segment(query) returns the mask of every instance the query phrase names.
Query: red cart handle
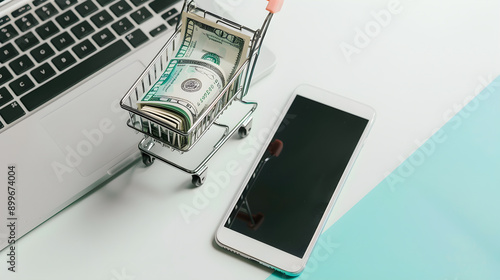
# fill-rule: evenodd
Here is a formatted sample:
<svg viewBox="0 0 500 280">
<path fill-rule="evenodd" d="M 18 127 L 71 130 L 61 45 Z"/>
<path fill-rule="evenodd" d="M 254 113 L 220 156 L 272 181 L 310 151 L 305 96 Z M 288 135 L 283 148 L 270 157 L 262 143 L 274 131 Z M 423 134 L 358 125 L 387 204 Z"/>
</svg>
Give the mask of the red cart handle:
<svg viewBox="0 0 500 280">
<path fill-rule="evenodd" d="M 266 8 L 266 10 L 274 14 L 275 13 L 279 12 L 281 10 L 283 3 L 284 0 L 268 0 L 269 2 Z"/>
</svg>

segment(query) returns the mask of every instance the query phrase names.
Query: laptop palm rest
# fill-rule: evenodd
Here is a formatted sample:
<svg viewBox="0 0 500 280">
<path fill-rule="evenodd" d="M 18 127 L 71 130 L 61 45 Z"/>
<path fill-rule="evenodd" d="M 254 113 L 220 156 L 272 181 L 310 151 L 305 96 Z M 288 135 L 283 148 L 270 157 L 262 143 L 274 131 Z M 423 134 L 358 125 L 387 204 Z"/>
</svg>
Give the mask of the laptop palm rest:
<svg viewBox="0 0 500 280">
<path fill-rule="evenodd" d="M 127 115 L 126 111 L 120 108 L 119 101 L 130 87 L 132 82 L 140 75 L 144 68 L 142 63 L 136 61 L 107 79 L 71 101 L 42 119 L 41 124 L 65 156 L 63 161 L 53 162 L 53 167 L 61 181 L 66 173 L 76 169 L 83 176 L 87 176 L 102 168 L 113 161 L 129 151 L 131 147 L 136 146 L 139 140 L 139 136 L 126 126 Z M 68 124 L 61 128 L 61 118 L 65 118 Z"/>
</svg>

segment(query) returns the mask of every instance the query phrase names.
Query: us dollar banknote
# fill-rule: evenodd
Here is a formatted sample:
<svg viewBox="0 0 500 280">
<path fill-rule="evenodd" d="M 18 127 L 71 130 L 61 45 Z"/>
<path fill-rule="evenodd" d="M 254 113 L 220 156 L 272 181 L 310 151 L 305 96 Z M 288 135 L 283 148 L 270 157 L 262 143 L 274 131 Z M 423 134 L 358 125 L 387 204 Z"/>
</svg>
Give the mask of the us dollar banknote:
<svg viewBox="0 0 500 280">
<path fill-rule="evenodd" d="M 176 53 L 175 59 L 170 60 L 164 72 L 152 88 L 141 97 L 137 104 L 138 108 L 180 131 L 188 131 L 197 119 L 217 96 L 243 63 L 246 58 L 250 42 L 250 37 L 199 16 L 189 13 L 183 13 L 182 18 L 181 43 Z"/>
<path fill-rule="evenodd" d="M 208 61 L 184 58 L 171 60 L 165 71 L 154 85 L 137 103 L 138 108 L 146 111 L 157 117 L 166 115 L 170 116 L 164 122 L 176 129 L 186 131 L 194 122 L 196 118 L 206 108 L 222 89 L 226 81 L 226 77 L 221 68 L 215 64 Z M 163 109 L 165 112 L 160 114 L 157 109 Z M 154 112 L 151 107 L 157 108 Z"/>
</svg>

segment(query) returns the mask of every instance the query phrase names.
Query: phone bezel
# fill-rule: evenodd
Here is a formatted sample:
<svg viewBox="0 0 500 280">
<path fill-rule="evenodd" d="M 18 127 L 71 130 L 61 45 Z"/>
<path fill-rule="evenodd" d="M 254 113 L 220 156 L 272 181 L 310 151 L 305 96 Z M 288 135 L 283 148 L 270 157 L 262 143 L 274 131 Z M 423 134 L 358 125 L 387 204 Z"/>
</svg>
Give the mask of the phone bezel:
<svg viewBox="0 0 500 280">
<path fill-rule="evenodd" d="M 289 275 L 295 276 L 300 274 L 304 268 L 317 240 L 322 231 L 325 224 L 340 193 L 350 171 L 359 153 L 372 126 L 375 116 L 375 110 L 369 106 L 339 95 L 324 90 L 310 85 L 300 85 L 293 93 L 282 110 L 280 115 L 264 143 L 269 143 L 288 111 L 296 96 L 298 95 L 363 118 L 369 120 L 351 156 L 344 172 L 341 177 L 316 229 L 303 257 L 298 257 L 225 227 L 224 225 L 236 204 L 241 194 L 258 164 L 259 160 L 266 150 L 267 146 L 264 145 L 255 159 L 239 190 L 234 198 L 217 231 L 215 240 L 218 245 L 243 256 L 255 260 L 264 265 L 283 272 Z"/>
</svg>

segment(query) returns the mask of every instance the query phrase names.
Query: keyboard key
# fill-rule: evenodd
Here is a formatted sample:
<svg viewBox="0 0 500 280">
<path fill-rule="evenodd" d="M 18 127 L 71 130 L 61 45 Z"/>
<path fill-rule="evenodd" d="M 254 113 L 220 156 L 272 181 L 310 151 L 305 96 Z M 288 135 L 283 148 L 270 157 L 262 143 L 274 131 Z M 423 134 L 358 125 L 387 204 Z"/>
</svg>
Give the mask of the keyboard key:
<svg viewBox="0 0 500 280">
<path fill-rule="evenodd" d="M 37 9 L 35 12 L 42 21 L 45 20 L 46 20 L 55 15 L 59 13 L 58 12 L 56 8 L 50 3 L 47 4 Z"/>
<path fill-rule="evenodd" d="M 152 2 L 148 5 L 157 13 L 159 13 L 163 11 L 177 2 L 177 0 L 156 0 Z"/>
<path fill-rule="evenodd" d="M 27 75 L 22 76 L 16 80 L 10 83 L 9 82 L 9 86 L 15 94 L 19 96 L 20 95 L 24 93 L 33 88 L 34 88 L 35 85 Z"/>
<path fill-rule="evenodd" d="M 55 53 L 53 49 L 46 43 L 45 43 L 40 46 L 36 48 L 30 52 L 36 61 L 40 63 L 41 62 L 54 55 Z"/>
<path fill-rule="evenodd" d="M 167 27 L 163 24 L 160 25 L 154 29 L 149 32 L 150 35 L 154 37 L 163 32 L 167 30 Z"/>
<path fill-rule="evenodd" d="M 79 39 L 81 39 L 95 31 L 93 27 L 86 21 L 84 21 L 71 28 L 71 30 L 75 36 Z"/>
<path fill-rule="evenodd" d="M 31 74 L 35 79 L 38 83 L 42 83 L 56 74 L 56 73 L 52 67 L 47 63 L 45 63 L 30 72 Z"/>
<path fill-rule="evenodd" d="M 28 11 L 31 10 L 31 6 L 28 4 L 25 5 L 19 8 L 13 12 L 12 11 L 12 16 L 14 17 L 18 17 Z"/>
<path fill-rule="evenodd" d="M 27 55 L 23 55 L 10 63 L 9 64 L 9 65 L 14 72 L 18 75 L 33 67 L 34 66 L 33 62 L 29 59 Z"/>
<path fill-rule="evenodd" d="M 16 39 L 15 42 L 19 48 L 23 51 L 25 51 L 38 44 L 40 42 L 39 41 L 32 32 L 29 32 L 24 35 Z"/>
<path fill-rule="evenodd" d="M 78 13 L 83 17 L 85 17 L 91 14 L 97 10 L 98 9 L 97 7 L 92 1 L 88 0 L 80 4 L 75 8 Z"/>
<path fill-rule="evenodd" d="M 142 44 L 148 40 L 148 38 L 140 29 L 136 29 L 136 30 L 126 36 L 126 38 L 133 47 L 137 47 Z"/>
<path fill-rule="evenodd" d="M 32 14 L 26 14 L 14 22 L 21 31 L 25 31 L 29 29 L 38 24 L 38 22 Z"/>
<path fill-rule="evenodd" d="M 111 32 L 109 29 L 106 28 L 91 37 L 93 38 L 93 40 L 101 47 L 109 43 L 115 39 L 116 38 Z"/>
<path fill-rule="evenodd" d="M 51 21 L 49 21 L 44 24 L 36 28 L 35 30 L 39 36 L 43 39 L 46 39 L 54 35 L 58 32 L 59 32 L 59 28 Z"/>
<path fill-rule="evenodd" d="M 110 26 L 120 35 L 122 35 L 127 32 L 135 26 L 126 18 L 123 18 L 117 22 L 114 23 Z"/>
<path fill-rule="evenodd" d="M 47 1 L 49 0 L 35 0 L 32 2 L 34 6 L 38 6 L 46 2 Z"/>
<path fill-rule="evenodd" d="M 165 19 L 165 20 L 178 13 L 177 9 L 173 8 L 171 9 L 165 13 L 163 15 L 162 13 L 162 18 Z"/>
<path fill-rule="evenodd" d="M 97 49 L 95 47 L 88 39 L 78 44 L 72 48 L 72 49 L 79 58 L 83 58 L 89 55 Z"/>
<path fill-rule="evenodd" d="M 168 24 L 172 26 L 176 26 L 177 22 L 179 22 L 180 18 L 180 16 L 178 15 L 167 21 Z"/>
<path fill-rule="evenodd" d="M 53 64 L 57 67 L 57 69 L 61 71 L 67 68 L 72 65 L 76 62 L 76 59 L 71 55 L 69 51 L 65 51 L 65 52 L 61 54 L 53 59 L 52 60 Z"/>
<path fill-rule="evenodd" d="M 77 0 L 55 0 L 55 1 L 57 4 L 61 9 L 65 9 L 77 3 Z"/>
<path fill-rule="evenodd" d="M 131 0 L 131 1 L 136 7 L 148 1 L 149 0 Z"/>
<path fill-rule="evenodd" d="M 114 1 L 116 0 L 97 0 L 98 3 L 103 7 L 113 2 Z"/>
<path fill-rule="evenodd" d="M 22 97 L 21 101 L 30 112 L 35 109 L 91 75 L 97 71 L 118 59 L 130 51 L 130 48 L 121 40 L 116 41 L 116 42 L 68 70 Z"/>
<path fill-rule="evenodd" d="M 152 14 L 144 7 L 143 7 L 136 11 L 135 11 L 132 13 L 130 15 L 134 21 L 138 24 L 140 24 L 152 17 Z"/>
<path fill-rule="evenodd" d="M 6 104 L 13 99 L 13 97 L 5 87 L 4 88 L 0 88 L 0 107 Z"/>
<path fill-rule="evenodd" d="M 8 81 L 12 79 L 13 77 L 9 70 L 4 66 L 2 67 L 0 67 L 0 85 L 1 85 Z"/>
<path fill-rule="evenodd" d="M 0 48 L 0 62 L 3 63 L 4 63 L 13 58 L 19 54 L 18 52 L 11 43 L 9 43 Z"/>
<path fill-rule="evenodd" d="M 59 51 L 64 49 L 76 42 L 75 41 L 71 36 L 69 33 L 65 32 L 57 36 L 52 39 L 51 42 Z"/>
<path fill-rule="evenodd" d="M 110 6 L 110 10 L 117 16 L 115 17 L 119 17 L 132 10 L 131 6 L 126 2 L 124 0 L 120 0 L 120 1 Z"/>
<path fill-rule="evenodd" d="M 11 25 L 9 24 L 1 28 L 0 29 L 0 43 L 4 43 L 11 39 L 12 38 L 16 37 L 18 34 L 14 27 Z"/>
<path fill-rule="evenodd" d="M 103 10 L 96 14 L 91 17 L 91 21 L 99 28 L 109 23 L 113 20 L 112 16 L 105 10 Z"/>
<path fill-rule="evenodd" d="M 0 26 L 8 22 L 10 22 L 11 19 L 10 18 L 8 15 L 4 15 L 6 16 L 1 16 L 0 19 Z"/>
<path fill-rule="evenodd" d="M 0 110 L 0 116 L 2 116 L 6 123 L 9 124 L 13 122 L 21 117 L 26 114 L 25 113 L 21 106 L 15 101 Z"/>
<path fill-rule="evenodd" d="M 60 24 L 62 28 L 65 28 L 77 22 L 78 21 L 78 17 L 70 10 L 63 14 L 57 17 L 56 16 L 56 21 Z"/>
</svg>

